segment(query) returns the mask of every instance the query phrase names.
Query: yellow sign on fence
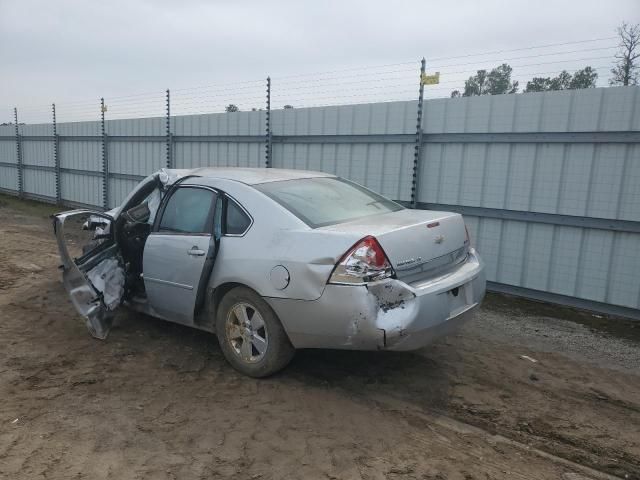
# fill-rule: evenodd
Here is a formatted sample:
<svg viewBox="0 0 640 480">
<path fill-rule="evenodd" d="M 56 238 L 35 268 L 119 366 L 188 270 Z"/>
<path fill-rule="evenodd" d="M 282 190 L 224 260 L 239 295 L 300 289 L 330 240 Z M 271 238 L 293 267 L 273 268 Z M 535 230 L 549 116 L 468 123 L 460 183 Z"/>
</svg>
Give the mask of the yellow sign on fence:
<svg viewBox="0 0 640 480">
<path fill-rule="evenodd" d="M 425 85 L 432 85 L 439 84 L 440 73 L 436 71 L 436 73 L 432 75 L 422 74 L 421 79 L 422 84 Z"/>
</svg>

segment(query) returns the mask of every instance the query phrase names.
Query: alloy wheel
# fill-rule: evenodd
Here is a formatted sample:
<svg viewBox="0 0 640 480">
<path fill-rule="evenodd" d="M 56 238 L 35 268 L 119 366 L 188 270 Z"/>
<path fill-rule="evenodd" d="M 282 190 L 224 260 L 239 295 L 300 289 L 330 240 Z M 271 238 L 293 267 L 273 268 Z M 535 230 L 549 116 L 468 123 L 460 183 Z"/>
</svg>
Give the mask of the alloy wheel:
<svg viewBox="0 0 640 480">
<path fill-rule="evenodd" d="M 250 304 L 242 302 L 234 305 L 229 311 L 226 320 L 225 326 L 228 340 L 233 350 L 244 362 L 251 363 L 259 362 L 263 358 L 267 351 L 268 345 L 268 335 L 264 320 L 258 310 Z"/>
</svg>

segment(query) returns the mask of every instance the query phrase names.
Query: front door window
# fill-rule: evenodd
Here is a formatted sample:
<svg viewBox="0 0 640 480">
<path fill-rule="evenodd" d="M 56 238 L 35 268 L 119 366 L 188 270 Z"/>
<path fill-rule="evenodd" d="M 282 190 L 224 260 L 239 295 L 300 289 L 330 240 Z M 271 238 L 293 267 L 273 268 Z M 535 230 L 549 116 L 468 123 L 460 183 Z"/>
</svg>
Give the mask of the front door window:
<svg viewBox="0 0 640 480">
<path fill-rule="evenodd" d="M 180 188 L 171 196 L 164 210 L 159 227 L 159 232 L 174 233 L 211 233 L 211 223 L 214 192 L 208 190 L 197 188 Z"/>
</svg>

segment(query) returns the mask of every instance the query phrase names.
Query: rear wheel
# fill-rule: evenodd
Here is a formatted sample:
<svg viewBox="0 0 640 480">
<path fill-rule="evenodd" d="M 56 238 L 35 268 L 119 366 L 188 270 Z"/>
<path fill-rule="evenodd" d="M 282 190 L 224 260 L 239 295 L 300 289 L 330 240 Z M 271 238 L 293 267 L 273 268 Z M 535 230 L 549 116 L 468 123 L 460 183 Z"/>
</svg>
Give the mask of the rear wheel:
<svg viewBox="0 0 640 480">
<path fill-rule="evenodd" d="M 216 325 L 216 331 L 219 343 L 225 357 L 234 368 L 246 375 L 253 377 L 263 377 L 271 375 L 285 367 L 291 360 L 295 351 L 275 313 L 261 297 L 251 290 L 245 287 L 236 287 L 228 292 L 223 298 L 218 310 Z"/>
</svg>

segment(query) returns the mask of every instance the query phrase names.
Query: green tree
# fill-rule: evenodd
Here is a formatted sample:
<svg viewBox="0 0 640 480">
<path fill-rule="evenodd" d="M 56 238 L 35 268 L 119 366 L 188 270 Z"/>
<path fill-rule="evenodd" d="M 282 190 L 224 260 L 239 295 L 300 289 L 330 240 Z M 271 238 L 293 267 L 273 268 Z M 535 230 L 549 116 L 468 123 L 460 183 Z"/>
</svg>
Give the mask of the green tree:
<svg viewBox="0 0 640 480">
<path fill-rule="evenodd" d="M 598 74 L 592 67 L 588 66 L 583 69 L 575 72 L 570 82 L 570 89 L 576 89 L 595 88 Z"/>
<path fill-rule="evenodd" d="M 534 92 L 539 92 L 551 90 L 550 85 L 551 79 L 548 77 L 535 77 L 530 81 L 528 81 L 525 89 L 523 93 Z"/>
<path fill-rule="evenodd" d="M 571 88 L 572 77 L 573 78 L 571 74 L 564 70 L 557 76 L 550 79 L 549 84 L 549 90 L 563 90 Z"/>
<path fill-rule="evenodd" d="M 518 81 L 511 82 L 512 68 L 507 64 L 502 64 L 490 72 L 488 77 L 489 93 L 492 95 L 516 93 L 518 89 Z"/>
<path fill-rule="evenodd" d="M 640 57 L 640 24 L 632 25 L 624 23 L 617 30 L 619 37 L 619 50 L 615 57 L 617 61 L 616 66 L 610 71 L 613 75 L 609 81 L 610 85 L 637 85 L 639 82 L 639 73 L 640 63 L 638 60 Z"/>
<path fill-rule="evenodd" d="M 590 88 L 595 88 L 598 74 L 592 67 L 588 66 L 583 69 L 577 71 L 572 75 L 564 69 L 557 77 L 534 77 L 530 82 L 528 80 L 524 93 L 534 92 Z"/>
<path fill-rule="evenodd" d="M 479 95 L 483 95 L 488 94 L 487 77 L 487 70 L 478 70 L 476 75 L 471 77 L 465 82 L 465 86 L 463 94 L 464 97 Z"/>
<path fill-rule="evenodd" d="M 461 96 L 492 95 L 516 93 L 518 89 L 518 81 L 511 81 L 512 68 L 507 64 L 503 64 L 489 71 L 485 70 L 478 70 L 476 74 L 465 81 L 465 88 Z M 456 90 L 450 95 L 453 97 L 457 96 Z"/>
<path fill-rule="evenodd" d="M 240 111 L 239 107 L 237 105 L 233 104 L 230 104 L 225 107 L 225 112 L 229 113 L 238 112 Z"/>
</svg>

